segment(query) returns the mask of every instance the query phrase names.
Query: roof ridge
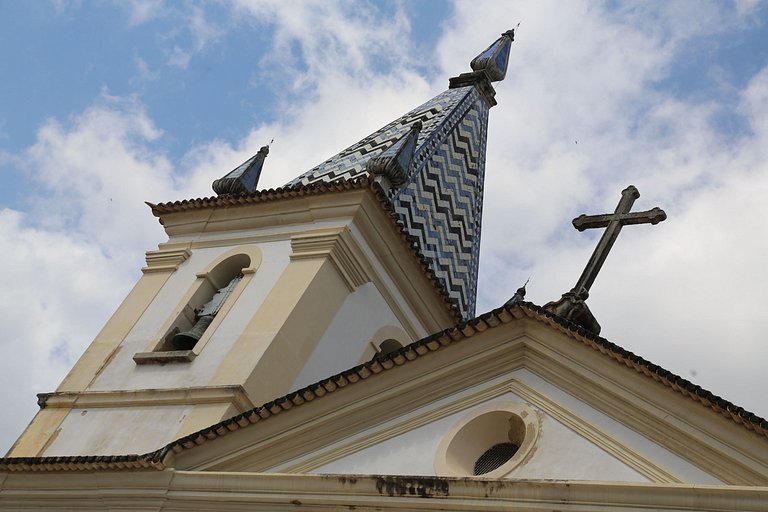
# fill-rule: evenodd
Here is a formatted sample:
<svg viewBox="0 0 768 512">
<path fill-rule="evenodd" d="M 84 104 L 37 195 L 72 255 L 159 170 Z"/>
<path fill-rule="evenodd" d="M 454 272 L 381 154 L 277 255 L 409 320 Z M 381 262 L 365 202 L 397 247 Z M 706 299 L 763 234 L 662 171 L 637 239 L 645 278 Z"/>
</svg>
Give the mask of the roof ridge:
<svg viewBox="0 0 768 512">
<path fill-rule="evenodd" d="M 173 451 L 180 452 L 177 446 L 188 448 L 201 443 L 200 436 L 207 438 L 210 432 L 224 433 L 220 431 L 223 426 L 228 432 L 250 425 L 286 410 L 323 396 L 336 390 L 410 361 L 458 341 L 471 337 L 476 333 L 511 321 L 518 317 L 512 312 L 516 309 L 527 310 L 537 315 L 549 318 L 572 333 L 598 343 L 621 357 L 629 357 L 631 362 L 658 369 L 658 376 L 668 382 L 667 386 L 695 399 L 687 390 L 693 384 L 681 377 L 632 353 L 609 341 L 530 302 L 522 301 L 511 305 L 504 305 L 413 342 L 387 354 L 377 354 L 371 361 L 365 362 L 304 387 L 194 433 L 185 436 L 167 445 Z M 724 399 L 697 385 L 693 385 L 698 397 L 704 398 L 711 397 L 722 410 L 718 410 L 698 400 L 702 404 L 744 426 L 749 430 L 768 438 L 768 421 Z M 752 423 L 755 428 L 750 428 L 740 419 Z M 474 329 L 484 323 L 481 330 Z M 641 373 L 647 374 L 637 368 L 633 368 Z M 230 428 L 235 423 L 238 427 Z"/>
<path fill-rule="evenodd" d="M 651 378 L 656 374 L 656 380 L 672 390 L 684 395 L 762 437 L 768 438 L 768 421 L 661 367 L 530 302 L 521 301 L 502 306 L 422 338 L 388 354 L 379 354 L 370 360 L 272 400 L 254 408 L 177 439 L 154 451 L 141 455 L 30 457 L 14 457 L 0 458 L 0 470 L 15 471 L 45 471 L 99 469 L 164 469 L 166 457 L 171 452 L 178 453 L 244 428 L 345 387 L 413 360 L 484 331 L 526 316 L 556 327 L 576 340 L 588 344 L 605 355 Z M 610 353 L 603 352 L 600 347 L 607 349 Z"/>
</svg>

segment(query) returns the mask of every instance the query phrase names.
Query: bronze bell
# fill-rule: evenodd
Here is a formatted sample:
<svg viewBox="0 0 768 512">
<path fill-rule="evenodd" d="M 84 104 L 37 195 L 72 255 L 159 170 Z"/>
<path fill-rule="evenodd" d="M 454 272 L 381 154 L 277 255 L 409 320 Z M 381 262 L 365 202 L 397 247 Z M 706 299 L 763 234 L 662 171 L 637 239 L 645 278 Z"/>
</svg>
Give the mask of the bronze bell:
<svg viewBox="0 0 768 512">
<path fill-rule="evenodd" d="M 191 350 L 199 340 L 213 320 L 214 315 L 205 315 L 200 317 L 192 328 L 187 331 L 177 333 L 172 340 L 173 350 Z"/>
</svg>

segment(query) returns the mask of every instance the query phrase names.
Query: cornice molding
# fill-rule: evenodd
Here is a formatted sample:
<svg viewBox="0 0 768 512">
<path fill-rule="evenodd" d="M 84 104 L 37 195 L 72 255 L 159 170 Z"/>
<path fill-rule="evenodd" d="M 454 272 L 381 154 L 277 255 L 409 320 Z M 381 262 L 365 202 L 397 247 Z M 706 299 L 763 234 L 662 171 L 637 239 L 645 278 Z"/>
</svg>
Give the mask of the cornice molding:
<svg viewBox="0 0 768 512">
<path fill-rule="evenodd" d="M 234 234 L 248 230 L 264 229 L 323 221 L 331 221 L 353 216 L 359 205 L 362 196 L 371 193 L 369 185 L 360 183 L 354 185 L 335 187 L 322 187 L 324 192 L 320 191 L 305 195 L 287 192 L 272 200 L 259 200 L 253 197 L 243 197 L 233 200 L 226 198 L 218 198 L 208 207 L 201 209 L 197 208 L 161 213 L 161 222 L 172 241 L 175 237 L 226 237 L 228 233 Z"/>
<path fill-rule="evenodd" d="M 323 449 L 340 439 L 359 434 L 361 430 L 393 420 L 403 415 L 491 378 L 490 374 L 501 368 L 509 371 L 522 366 L 525 345 L 518 343 L 513 347 L 501 345 L 477 354 L 469 344 L 459 349 L 462 368 L 458 370 L 444 359 L 429 370 L 417 360 L 405 365 L 406 357 L 399 362 L 373 368 L 366 386 L 346 386 L 309 406 L 295 407 L 291 414 L 276 414 L 263 424 L 227 435 L 210 445 L 210 451 L 201 446 L 196 450 L 184 450 L 177 454 L 178 468 L 212 471 L 265 471 L 310 451 Z M 385 371 L 394 365 L 405 364 L 398 372 Z M 253 467 L 253 454 L 258 454 L 258 467 Z M 438 358 L 447 351 L 438 350 L 433 356 Z M 250 420 L 244 419 L 245 426 Z"/>
<path fill-rule="evenodd" d="M 728 434 L 716 423 L 727 422 L 725 418 L 702 414 L 699 405 L 689 402 L 681 395 L 662 392 L 651 395 L 640 392 L 649 384 L 644 376 L 634 373 L 628 375 L 619 367 L 609 364 L 605 366 L 607 372 L 614 371 L 621 373 L 612 380 L 588 365 L 579 354 L 581 347 L 564 345 L 560 351 L 539 340 L 540 335 L 535 328 L 527 334 L 531 337 L 526 348 L 526 365 L 530 370 L 561 389 L 566 390 L 580 400 L 726 483 L 734 485 L 766 485 L 768 478 L 758 468 L 765 467 L 755 452 L 746 452 L 728 440 Z M 695 415 L 696 420 L 685 418 L 686 414 Z M 741 428 L 732 433 L 739 435 Z M 717 433 L 723 433 L 725 437 L 719 437 Z"/>
<path fill-rule="evenodd" d="M 600 448 L 653 482 L 662 483 L 682 483 L 681 479 L 668 470 L 651 461 L 606 432 L 593 426 L 582 418 L 572 413 L 548 397 L 515 378 L 504 381 L 472 394 L 445 404 L 404 421 L 378 428 L 350 442 L 307 458 L 297 463 L 279 468 L 282 473 L 309 473 L 324 465 L 403 434 L 453 414 L 464 411 L 476 405 L 490 403 L 508 393 L 514 393 Z"/>
<path fill-rule="evenodd" d="M 60 408 L 79 409 L 125 407 L 191 405 L 222 403 L 232 404 L 242 412 L 249 410 L 255 407 L 248 397 L 241 385 L 228 385 L 224 386 L 192 387 L 181 389 L 154 389 L 132 390 L 65 392 L 58 392 L 38 394 L 38 403 L 41 408 Z"/>
<path fill-rule="evenodd" d="M 215 509 L 259 511 L 292 510 L 345 510 L 352 502 L 357 509 L 390 511 L 423 510 L 465 511 L 470 510 L 506 511 L 514 509 L 609 512 L 617 510 L 642 512 L 650 510 L 703 511 L 725 511 L 762 512 L 768 499 L 768 487 L 715 486 L 684 484 L 661 484 L 536 480 L 512 480 L 441 477 L 304 475 L 179 471 L 168 468 L 164 471 L 99 471 L 95 476 L 91 470 L 68 473 L 0 473 L 0 507 L 10 509 L 70 510 L 75 502 L 80 508 L 103 509 L 107 503 L 111 508 L 158 510 L 167 507 L 180 511 L 190 511 Z"/>
<path fill-rule="evenodd" d="M 331 261 L 351 292 L 363 284 L 371 281 L 371 274 L 363 253 L 353 238 L 348 228 L 344 227 L 337 230 L 298 234 L 291 237 L 292 252 L 289 257 L 292 261 L 306 259 L 327 258 Z"/>
<path fill-rule="evenodd" d="M 433 332 L 438 332 L 456 323 L 456 317 L 440 291 L 426 273 L 420 262 L 412 256 L 409 249 L 403 244 L 400 234 L 387 227 L 392 224 L 374 196 L 366 196 L 362 202 L 362 207 L 355 217 L 353 225 L 365 245 L 384 269 L 386 276 L 373 275 L 374 282 L 403 325 L 408 327 L 409 333 L 415 340 Z M 400 303 L 406 303 L 418 316 L 419 322 L 424 326 L 420 329 L 414 325 L 413 319 L 405 313 L 405 308 Z M 403 298 L 397 298 L 396 293 Z"/>
<path fill-rule="evenodd" d="M 143 273 L 160 272 L 170 272 L 174 271 L 187 259 L 191 256 L 190 245 L 186 243 L 184 247 L 172 246 L 164 247 L 155 251 L 149 251 L 145 252 L 147 265 L 141 269 Z"/>
<path fill-rule="evenodd" d="M 525 368 L 596 409 L 725 482 L 737 485 L 765 485 L 768 480 L 760 468 L 762 445 L 751 456 L 734 445 L 682 428 L 676 420 L 675 408 L 690 406 L 694 415 L 703 416 L 707 411 L 697 411 L 698 404 L 685 402 L 682 396 L 666 392 L 659 393 L 655 405 L 639 402 L 625 391 L 626 386 L 636 386 L 635 394 L 649 386 L 644 376 L 600 356 L 596 364 L 614 376 L 610 379 L 586 363 L 587 359 L 595 364 L 591 348 L 575 343 L 564 334 L 551 331 L 532 319 L 513 320 L 517 316 L 509 312 L 493 322 L 510 323 L 509 328 L 501 329 L 464 325 L 464 336 L 484 330 L 483 338 L 459 344 L 449 350 L 438 350 L 422 361 L 421 357 L 408 364 L 394 372 L 382 372 L 363 386 L 349 386 L 308 407 L 298 407 L 289 414 L 281 414 L 260 426 L 217 441 L 213 452 L 200 448 L 179 453 L 181 468 L 212 470 L 264 470 L 280 466 L 290 459 L 298 461 L 303 453 L 328 449 L 336 440 L 359 435 L 364 429 L 373 428 L 472 386 L 484 383 L 519 368 Z M 673 481 L 678 477 L 666 469 L 657 466 L 628 447 L 624 450 L 614 443 L 614 447 L 603 445 L 607 451 L 617 451 L 618 455 L 651 479 Z M 734 424 L 730 432 L 741 442 L 751 442 L 753 434 Z M 725 418 L 712 416 L 709 431 L 721 431 Z M 555 338 L 543 347 L 538 337 L 545 330 Z M 438 346 L 453 344 L 449 338 L 433 340 Z M 252 467 L 254 453 L 259 453 L 258 467 Z M 383 363 L 401 365 L 397 358 Z M 603 431 L 591 436 L 595 439 L 604 437 Z M 243 418 L 245 425 L 257 422 Z M 306 395 L 306 402 L 315 397 Z M 572 425 L 578 419 L 570 418 Z"/>
</svg>

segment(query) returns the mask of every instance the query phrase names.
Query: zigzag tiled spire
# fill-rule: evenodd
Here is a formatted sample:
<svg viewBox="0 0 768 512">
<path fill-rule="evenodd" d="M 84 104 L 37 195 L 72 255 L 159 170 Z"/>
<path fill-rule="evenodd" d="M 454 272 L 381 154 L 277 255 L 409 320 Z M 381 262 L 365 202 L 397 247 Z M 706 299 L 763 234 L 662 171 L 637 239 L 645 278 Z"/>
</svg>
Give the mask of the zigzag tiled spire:
<svg viewBox="0 0 768 512">
<path fill-rule="evenodd" d="M 500 80 L 505 76 L 510 46 L 515 33 L 509 30 L 471 62 L 472 71 L 451 79 L 449 89 L 293 180 L 288 185 L 349 180 L 373 173 L 386 191 L 395 211 L 406 230 L 414 239 L 464 319 L 474 317 L 480 240 L 488 114 L 489 109 L 495 104 L 495 92 L 490 82 Z"/>
</svg>

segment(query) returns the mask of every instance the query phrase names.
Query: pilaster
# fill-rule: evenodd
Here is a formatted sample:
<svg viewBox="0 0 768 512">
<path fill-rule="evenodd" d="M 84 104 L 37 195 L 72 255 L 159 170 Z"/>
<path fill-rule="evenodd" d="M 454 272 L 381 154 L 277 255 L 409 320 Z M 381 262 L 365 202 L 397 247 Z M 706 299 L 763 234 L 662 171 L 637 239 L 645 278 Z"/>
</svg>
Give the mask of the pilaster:
<svg viewBox="0 0 768 512">
<path fill-rule="evenodd" d="M 294 235 L 291 240 L 292 250 L 290 263 L 233 347 L 228 356 L 220 367 L 211 384 L 241 383 L 253 402 L 261 403 L 287 392 L 349 294 L 356 288 L 370 280 L 368 265 L 347 227 Z"/>
</svg>

